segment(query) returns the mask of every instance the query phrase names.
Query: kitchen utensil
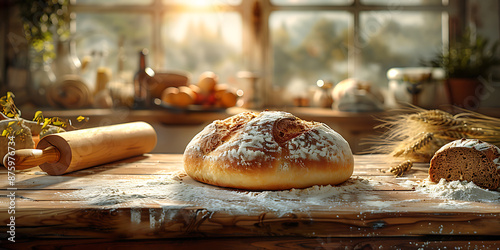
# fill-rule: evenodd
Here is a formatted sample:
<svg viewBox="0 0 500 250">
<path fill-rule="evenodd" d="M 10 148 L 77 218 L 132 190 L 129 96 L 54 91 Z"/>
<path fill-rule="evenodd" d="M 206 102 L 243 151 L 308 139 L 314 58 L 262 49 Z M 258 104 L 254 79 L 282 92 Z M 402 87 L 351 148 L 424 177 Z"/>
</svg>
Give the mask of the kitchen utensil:
<svg viewBox="0 0 500 250">
<path fill-rule="evenodd" d="M 9 157 L 8 153 L 4 158 L 4 166 L 11 166 L 13 163 L 8 162 L 13 160 L 16 170 L 20 170 L 37 166 L 50 175 L 59 175 L 90 167 L 99 165 L 150 152 L 156 146 L 157 138 L 156 133 L 153 127 L 147 123 L 143 122 L 134 122 L 122 124 L 85 129 L 49 135 L 41 139 L 37 146 L 37 149 L 26 149 L 16 150 L 14 156 Z"/>
</svg>

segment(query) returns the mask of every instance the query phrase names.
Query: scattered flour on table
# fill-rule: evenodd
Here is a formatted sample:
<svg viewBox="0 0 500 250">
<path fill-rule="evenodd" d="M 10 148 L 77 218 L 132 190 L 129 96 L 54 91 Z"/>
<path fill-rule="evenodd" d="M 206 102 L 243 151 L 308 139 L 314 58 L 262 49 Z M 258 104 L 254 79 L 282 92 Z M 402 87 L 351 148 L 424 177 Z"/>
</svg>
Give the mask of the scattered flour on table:
<svg viewBox="0 0 500 250">
<path fill-rule="evenodd" d="M 417 192 L 425 193 L 434 198 L 439 198 L 447 200 L 451 204 L 456 204 L 456 201 L 479 202 L 500 202 L 500 190 L 494 191 L 482 188 L 476 185 L 472 182 L 464 181 L 451 181 L 449 182 L 442 178 L 438 183 L 431 182 L 428 178 L 420 182 L 408 181 L 404 182 L 399 185 L 410 187 L 414 187 Z"/>
<path fill-rule="evenodd" d="M 92 205 L 118 207 L 123 204 L 127 203 L 127 205 L 151 203 L 173 202 L 180 206 L 202 206 L 209 211 L 246 212 L 246 213 L 267 211 L 282 215 L 292 212 L 306 212 L 315 206 L 325 206 L 334 208 L 346 200 L 365 199 L 360 191 L 373 189 L 378 182 L 354 176 L 343 184 L 336 186 L 315 186 L 304 189 L 294 189 L 282 191 L 249 191 L 221 188 L 199 183 L 182 174 L 164 176 L 148 180 L 115 180 L 107 182 L 101 182 L 101 184 L 61 195 L 71 198 L 83 200 Z"/>
</svg>

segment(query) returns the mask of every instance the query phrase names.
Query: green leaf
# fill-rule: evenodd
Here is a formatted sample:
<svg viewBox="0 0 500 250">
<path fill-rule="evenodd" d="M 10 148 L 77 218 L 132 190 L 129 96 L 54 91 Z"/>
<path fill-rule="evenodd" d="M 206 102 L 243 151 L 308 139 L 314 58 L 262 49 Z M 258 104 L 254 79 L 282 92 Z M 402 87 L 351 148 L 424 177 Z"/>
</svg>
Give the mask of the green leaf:
<svg viewBox="0 0 500 250">
<path fill-rule="evenodd" d="M 66 125 L 66 122 L 60 118 L 58 117 L 53 117 L 51 123 L 52 121 L 52 124 L 56 126 L 63 127 Z"/>
<path fill-rule="evenodd" d="M 58 126 L 63 126 L 64 124 L 65 123 L 60 121 L 57 121 L 53 122 L 53 125 Z"/>
<path fill-rule="evenodd" d="M 86 118 L 82 116 L 78 116 L 77 119 L 78 122 L 82 122 L 82 121 L 86 120 Z"/>
<path fill-rule="evenodd" d="M 34 116 L 33 122 L 34 121 L 36 121 L 38 125 L 44 121 L 44 117 L 42 111 L 37 111 Z"/>
<path fill-rule="evenodd" d="M 51 119 L 47 118 L 46 119 L 45 117 L 44 122 L 41 129 L 43 130 L 45 128 L 51 123 Z"/>
<path fill-rule="evenodd" d="M 1 136 L 5 136 L 5 137 L 9 135 L 10 133 L 11 132 L 7 129 L 3 130 L 3 131 Z"/>
</svg>

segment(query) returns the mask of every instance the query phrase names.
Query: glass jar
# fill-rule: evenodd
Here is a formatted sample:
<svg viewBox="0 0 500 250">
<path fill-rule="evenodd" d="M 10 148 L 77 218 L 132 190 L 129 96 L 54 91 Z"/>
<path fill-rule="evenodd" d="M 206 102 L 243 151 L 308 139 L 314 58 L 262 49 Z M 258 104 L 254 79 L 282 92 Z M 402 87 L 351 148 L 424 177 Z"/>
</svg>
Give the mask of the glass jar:
<svg viewBox="0 0 500 250">
<path fill-rule="evenodd" d="M 331 82 L 320 80 L 319 79 L 316 83 L 317 87 L 318 87 L 315 91 L 313 98 L 313 106 L 317 107 L 326 108 L 332 108 L 333 100 L 331 93 L 332 87 L 333 89 L 333 85 Z"/>
<path fill-rule="evenodd" d="M 389 96 L 388 97 L 388 106 L 398 106 L 406 104 L 410 104 L 426 108 L 434 108 L 447 102 L 441 97 L 446 97 L 444 89 L 444 84 L 445 74 L 444 70 L 440 68 L 418 67 L 408 67 L 404 68 L 392 68 L 387 72 Z"/>
</svg>

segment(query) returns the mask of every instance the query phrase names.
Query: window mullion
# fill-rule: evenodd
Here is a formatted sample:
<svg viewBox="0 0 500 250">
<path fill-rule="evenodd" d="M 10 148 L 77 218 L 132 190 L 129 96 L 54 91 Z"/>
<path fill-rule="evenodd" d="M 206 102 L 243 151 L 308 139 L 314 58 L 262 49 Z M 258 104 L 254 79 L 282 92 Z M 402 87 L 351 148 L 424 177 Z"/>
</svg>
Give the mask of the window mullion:
<svg viewBox="0 0 500 250">
<path fill-rule="evenodd" d="M 163 49 L 161 41 L 162 38 L 161 33 L 162 11 L 164 7 L 161 0 L 154 0 L 152 14 L 151 12 L 153 22 L 152 25 L 152 51 L 154 52 L 151 59 L 153 63 L 152 67 L 155 69 L 161 69 L 165 65 L 163 53 Z"/>
<path fill-rule="evenodd" d="M 353 8 L 351 10 L 353 21 L 353 25 L 351 33 L 349 36 L 350 40 L 348 45 L 348 74 L 350 78 L 356 76 L 358 66 L 360 65 L 360 55 L 361 51 L 360 44 L 360 15 L 360 11 L 359 6 L 361 6 L 360 0 L 354 0 L 353 4 Z"/>
<path fill-rule="evenodd" d="M 273 69 L 274 65 L 273 54 L 270 37 L 269 19 L 271 14 L 273 10 L 269 0 L 261 0 L 262 17 L 261 34 L 259 44 L 261 48 L 262 56 L 259 75 L 260 79 L 261 92 L 264 106 L 275 105 L 271 100 L 273 100 L 271 97 L 275 94 L 274 91 L 272 79 L 273 79 Z"/>
</svg>

